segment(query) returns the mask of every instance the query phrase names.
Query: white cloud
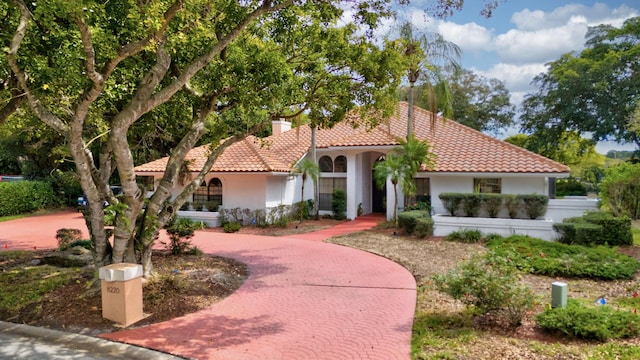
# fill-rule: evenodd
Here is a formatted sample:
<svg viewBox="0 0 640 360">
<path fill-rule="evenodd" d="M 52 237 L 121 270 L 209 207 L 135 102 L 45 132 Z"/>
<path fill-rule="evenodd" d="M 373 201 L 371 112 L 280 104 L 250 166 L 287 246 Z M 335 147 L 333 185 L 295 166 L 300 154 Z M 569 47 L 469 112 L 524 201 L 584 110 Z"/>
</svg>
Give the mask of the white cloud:
<svg viewBox="0 0 640 360">
<path fill-rule="evenodd" d="M 543 64 L 532 64 L 520 65 L 504 63 L 500 63 L 493 65 L 488 71 L 474 70 L 474 71 L 488 78 L 495 78 L 505 82 L 506 85 L 511 92 L 522 91 L 528 91 L 532 89 L 531 82 L 535 76 L 546 71 L 546 66 Z"/>
<path fill-rule="evenodd" d="M 564 53 L 571 51 L 579 51 L 583 48 L 584 36 L 587 30 L 587 24 L 575 18 L 573 22 L 564 26 L 548 29 L 541 29 L 534 31 L 525 31 L 513 29 L 496 37 L 495 42 L 495 47 L 501 61 L 509 63 L 521 64 L 530 63 L 544 63 L 558 58 Z"/>
<path fill-rule="evenodd" d="M 460 25 L 452 22 L 441 22 L 438 27 L 438 32 L 442 34 L 445 39 L 458 45 L 462 49 L 464 53 L 474 53 L 493 50 L 493 36 L 490 30 L 473 22 Z"/>
</svg>

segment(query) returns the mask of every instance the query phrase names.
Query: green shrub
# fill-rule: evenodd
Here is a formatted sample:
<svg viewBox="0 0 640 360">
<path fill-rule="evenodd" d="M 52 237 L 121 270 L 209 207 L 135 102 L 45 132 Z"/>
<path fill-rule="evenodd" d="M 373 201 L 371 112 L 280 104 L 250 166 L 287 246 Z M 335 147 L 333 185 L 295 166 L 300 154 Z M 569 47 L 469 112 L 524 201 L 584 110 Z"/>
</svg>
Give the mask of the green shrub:
<svg viewBox="0 0 640 360">
<path fill-rule="evenodd" d="M 484 193 L 483 194 L 479 194 L 481 202 L 487 212 L 488 216 L 492 218 L 496 218 L 501 210 L 504 195 L 500 194 L 496 194 Z"/>
<path fill-rule="evenodd" d="M 554 230 L 560 234 L 559 241 L 568 244 L 574 244 L 590 246 L 599 245 L 619 246 L 633 244 L 633 235 L 631 229 L 631 220 L 626 217 L 615 217 L 609 213 L 601 212 L 588 212 L 584 216 L 564 219 L 563 223 L 553 224 Z"/>
<path fill-rule="evenodd" d="M 346 219 L 346 211 L 347 207 L 346 198 L 346 192 L 340 189 L 335 189 L 333 193 L 332 203 L 332 207 L 333 215 L 336 220 L 342 220 Z"/>
<path fill-rule="evenodd" d="M 207 201 L 205 204 L 206 209 L 210 212 L 217 212 L 219 208 L 219 203 L 215 201 Z"/>
<path fill-rule="evenodd" d="M 546 213 L 548 201 L 549 200 L 548 196 L 543 195 L 529 194 L 517 195 L 520 199 L 525 215 L 530 219 L 536 219 Z"/>
<path fill-rule="evenodd" d="M 508 194 L 504 195 L 504 204 L 508 212 L 510 219 L 514 219 L 518 217 L 518 213 L 520 208 L 521 200 L 522 199 L 517 196 L 512 194 Z"/>
<path fill-rule="evenodd" d="M 467 243 L 476 243 L 482 241 L 482 235 L 480 231 L 476 229 L 464 229 L 457 231 L 453 232 L 446 236 L 446 240 Z"/>
<path fill-rule="evenodd" d="M 486 234 L 485 240 L 488 241 L 496 241 L 504 238 L 503 236 L 499 234 L 492 233 L 487 235 Z"/>
<path fill-rule="evenodd" d="M 413 234 L 417 224 L 417 220 L 421 218 L 429 218 L 429 213 L 425 211 L 419 210 L 412 210 L 410 211 L 405 211 L 399 214 L 398 215 L 398 226 L 403 229 L 409 234 Z"/>
<path fill-rule="evenodd" d="M 430 218 L 424 217 L 426 218 L 418 218 L 416 221 L 416 225 L 414 230 L 414 234 L 419 237 L 422 238 L 433 235 L 434 225 L 434 220 Z"/>
<path fill-rule="evenodd" d="M 504 256 L 509 256 L 513 265 L 522 270 L 529 273 L 552 277 L 585 278 L 608 280 L 633 279 L 639 267 L 638 261 L 632 257 L 619 253 L 617 249 L 602 246 L 594 247 L 589 247 L 577 245 L 569 245 L 557 242 L 550 242 L 521 235 L 513 235 L 507 238 L 497 239 L 492 239 L 486 243 L 487 247 L 498 254 Z"/>
<path fill-rule="evenodd" d="M 15 215 L 58 206 L 62 203 L 60 198 L 53 190 L 50 183 L 42 181 L 17 181 L 15 182 L 0 182 L 0 216 L 6 216 Z"/>
<path fill-rule="evenodd" d="M 223 225 L 223 229 L 225 233 L 234 233 L 240 230 L 241 228 L 241 224 L 237 222 L 228 222 Z"/>
<path fill-rule="evenodd" d="M 203 211 L 204 205 L 205 207 L 205 202 L 199 201 L 195 201 L 191 203 L 191 205 L 194 211 Z"/>
<path fill-rule="evenodd" d="M 556 196 L 587 196 L 587 187 L 578 179 L 574 177 L 571 177 L 563 179 L 556 179 Z"/>
<path fill-rule="evenodd" d="M 587 212 L 583 217 L 587 222 L 598 225 L 602 227 L 601 243 L 612 246 L 633 245 L 633 235 L 631 229 L 632 224 L 631 219 L 626 216 L 616 217 L 609 213 L 603 212 L 596 211 L 592 212 Z"/>
<path fill-rule="evenodd" d="M 471 193 L 469 194 L 465 194 L 462 201 L 462 208 L 465 216 L 470 217 L 478 217 L 481 209 L 482 202 L 481 195 L 477 193 Z"/>
<path fill-rule="evenodd" d="M 451 216 L 456 216 L 456 214 L 459 209 L 465 195 L 461 193 L 441 193 L 439 196 L 445 209 L 449 212 Z"/>
<path fill-rule="evenodd" d="M 634 220 L 640 219 L 640 164 L 623 163 L 616 166 L 607 168 L 604 178 L 600 184 L 600 197 L 604 205 L 616 216 L 626 216 Z"/>
<path fill-rule="evenodd" d="M 539 326 L 549 331 L 558 332 L 573 338 L 592 340 L 605 341 L 612 339 L 634 338 L 640 336 L 640 316 L 629 311 L 621 310 L 616 310 L 608 306 L 587 307 L 574 300 L 569 299 L 565 308 L 557 308 L 547 309 L 542 313 L 536 316 L 536 321 Z"/>
<path fill-rule="evenodd" d="M 179 209 L 181 211 L 188 211 L 190 210 L 191 202 L 187 201 L 188 202 L 183 203 Z"/>
<path fill-rule="evenodd" d="M 82 235 L 81 230 L 77 229 L 67 228 L 62 228 L 57 230 L 56 234 L 56 238 L 58 243 L 58 248 L 62 251 L 66 250 L 67 248 L 71 247 L 70 244 L 81 239 Z"/>
<path fill-rule="evenodd" d="M 170 239 L 169 243 L 162 242 L 166 249 L 170 251 L 172 255 L 177 255 L 196 252 L 197 250 L 191 243 L 190 239 L 195 235 L 195 230 L 203 228 L 203 224 L 199 223 L 187 218 L 177 218 L 166 230 Z"/>
<path fill-rule="evenodd" d="M 311 211 L 309 211 L 313 209 L 313 201 L 311 201 L 311 209 L 308 201 L 300 201 L 298 202 L 293 204 L 293 209 L 292 211 L 295 217 L 300 220 L 307 219 L 309 218 Z"/>
<path fill-rule="evenodd" d="M 92 250 L 93 249 L 93 245 L 91 241 L 92 240 L 76 240 L 69 244 L 69 248 L 78 247 L 82 247 L 88 250 Z"/>
<path fill-rule="evenodd" d="M 437 275 L 433 279 L 436 288 L 468 306 L 473 306 L 479 314 L 496 313 L 499 320 L 505 321 L 512 326 L 520 325 L 525 313 L 533 307 L 534 297 L 532 291 L 520 282 L 517 269 L 509 265 L 509 258 L 493 253 L 483 255 L 476 255 L 453 270 L 443 275 Z"/>
</svg>

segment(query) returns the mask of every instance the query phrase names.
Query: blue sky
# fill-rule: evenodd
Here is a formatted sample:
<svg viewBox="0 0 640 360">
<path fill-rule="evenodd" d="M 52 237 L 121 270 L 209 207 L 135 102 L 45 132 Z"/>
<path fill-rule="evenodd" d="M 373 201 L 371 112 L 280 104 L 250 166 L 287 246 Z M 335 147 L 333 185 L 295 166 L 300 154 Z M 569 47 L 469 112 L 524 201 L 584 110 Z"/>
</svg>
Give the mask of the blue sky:
<svg viewBox="0 0 640 360">
<path fill-rule="evenodd" d="M 628 18 L 640 16 L 640 0 L 606 0 L 602 1 L 588 0 L 539 0 L 535 1 L 511 0 L 501 3 L 490 18 L 484 18 L 479 14 L 485 1 L 475 0 L 466 0 L 463 10 L 444 20 L 426 17 L 424 9 L 433 4 L 433 0 L 414 0 L 408 6 L 397 9 L 399 20 L 410 19 L 416 28 L 440 32 L 446 39 L 459 45 L 463 51 L 462 66 L 490 78 L 496 78 L 504 81 L 511 93 L 512 103 L 519 105 L 525 95 L 536 90 L 530 85 L 533 77 L 546 71 L 545 63 L 558 59 L 562 54 L 572 51 L 581 51 L 584 47 L 584 37 L 588 27 L 600 24 L 610 24 L 618 27 Z M 394 23 L 390 21 L 378 31 L 381 36 L 390 34 Z M 604 152 L 611 148 L 611 144 L 599 144 L 599 151 Z M 507 135 L 518 131 L 510 129 Z"/>
</svg>

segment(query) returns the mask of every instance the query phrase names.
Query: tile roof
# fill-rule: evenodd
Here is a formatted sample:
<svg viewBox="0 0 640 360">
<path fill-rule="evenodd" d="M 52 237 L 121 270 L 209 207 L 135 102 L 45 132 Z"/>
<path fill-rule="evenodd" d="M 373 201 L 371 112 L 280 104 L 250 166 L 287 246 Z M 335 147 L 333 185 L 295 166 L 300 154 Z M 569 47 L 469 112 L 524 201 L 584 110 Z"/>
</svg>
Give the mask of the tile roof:
<svg viewBox="0 0 640 360">
<path fill-rule="evenodd" d="M 444 120 L 438 117 L 432 132 L 430 112 L 416 107 L 414 111 L 414 133 L 416 137 L 428 141 L 437 157 L 434 168 L 430 171 L 439 172 L 535 173 L 569 173 L 569 167 L 524 149 L 489 136 L 451 120 Z M 308 151 L 310 144 L 311 132 L 308 125 L 262 139 L 251 136 L 230 146 L 219 157 L 212 168 L 211 172 L 289 172 L 291 168 Z M 316 134 L 318 148 L 366 146 L 393 146 L 398 144 L 397 139 L 406 136 L 407 102 L 400 102 L 396 114 L 382 124 L 369 130 L 362 124 L 354 128 L 353 124 L 359 124 L 357 116 L 351 115 L 348 121 L 342 122 L 329 129 L 319 129 Z M 200 171 L 208 153 L 208 145 L 193 148 L 187 155 L 189 170 Z M 163 158 L 136 167 L 137 173 L 150 172 L 164 172 L 168 158 Z"/>
</svg>

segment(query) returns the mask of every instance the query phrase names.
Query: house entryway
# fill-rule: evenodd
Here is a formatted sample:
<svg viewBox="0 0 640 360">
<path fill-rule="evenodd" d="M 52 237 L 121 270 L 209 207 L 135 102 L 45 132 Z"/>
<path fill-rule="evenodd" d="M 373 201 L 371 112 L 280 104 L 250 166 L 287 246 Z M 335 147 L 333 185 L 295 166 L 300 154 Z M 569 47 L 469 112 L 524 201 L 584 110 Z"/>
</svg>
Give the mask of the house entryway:
<svg viewBox="0 0 640 360">
<path fill-rule="evenodd" d="M 377 185 L 372 172 L 372 213 L 386 213 L 386 184 L 380 189 Z"/>
</svg>

